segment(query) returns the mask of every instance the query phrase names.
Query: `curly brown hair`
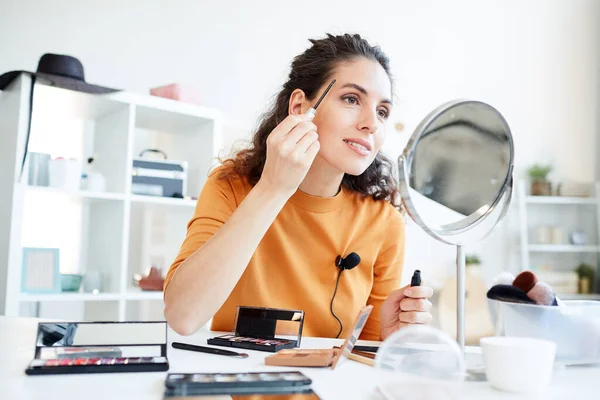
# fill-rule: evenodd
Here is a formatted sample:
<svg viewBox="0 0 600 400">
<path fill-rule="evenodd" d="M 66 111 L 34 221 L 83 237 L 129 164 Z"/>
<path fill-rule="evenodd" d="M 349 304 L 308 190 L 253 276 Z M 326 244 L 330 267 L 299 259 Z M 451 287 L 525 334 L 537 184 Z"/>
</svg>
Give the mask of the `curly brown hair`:
<svg viewBox="0 0 600 400">
<path fill-rule="evenodd" d="M 230 164 L 233 168 L 223 168 L 220 178 L 231 177 L 235 175 L 246 178 L 252 186 L 259 181 L 266 161 L 267 149 L 267 138 L 277 125 L 288 116 L 288 108 L 291 95 L 295 89 L 301 89 L 309 100 L 314 100 L 322 86 L 331 79 L 335 68 L 342 63 L 352 61 L 362 57 L 378 62 L 384 69 L 393 84 L 388 58 L 378 46 L 372 46 L 358 34 L 347 34 L 336 36 L 329 34 L 324 39 L 310 39 L 312 46 L 293 60 L 288 79 L 275 99 L 269 111 L 263 114 L 249 147 L 238 152 L 230 158 L 222 161 L 224 165 Z M 344 174 L 342 185 L 346 188 L 377 200 L 386 200 L 398 208 L 400 196 L 393 173 L 393 162 L 379 152 L 370 166 L 359 176 Z"/>
</svg>

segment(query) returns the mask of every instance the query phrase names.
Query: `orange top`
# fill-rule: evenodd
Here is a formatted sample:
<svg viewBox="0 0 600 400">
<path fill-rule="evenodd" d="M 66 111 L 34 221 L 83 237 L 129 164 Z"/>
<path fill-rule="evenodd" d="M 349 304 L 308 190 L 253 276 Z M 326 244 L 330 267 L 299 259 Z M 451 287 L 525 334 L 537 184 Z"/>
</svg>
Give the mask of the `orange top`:
<svg viewBox="0 0 600 400">
<path fill-rule="evenodd" d="M 259 244 L 245 271 L 226 301 L 213 317 L 211 329 L 218 331 L 232 331 L 237 305 L 305 310 L 303 336 L 335 337 L 340 326 L 330 311 L 330 304 L 339 270 L 334 263 L 337 256 L 356 252 L 361 258 L 360 264 L 353 269 L 342 271 L 333 307 L 344 328 L 340 336 L 346 335 L 361 307 L 373 304 L 374 309 L 361 335 L 361 339 L 380 340 L 379 320 L 381 305 L 391 291 L 400 287 L 404 255 L 405 229 L 403 215 L 387 201 L 378 201 L 343 188 L 336 196 L 327 198 L 311 196 L 299 190 L 288 200 Z M 209 176 L 198 199 L 194 215 L 188 224 L 187 235 L 175 260 L 168 271 L 165 282 L 165 289 L 181 263 L 199 248 L 225 223 L 253 187 L 244 179 L 218 179 L 219 167 Z"/>
</svg>

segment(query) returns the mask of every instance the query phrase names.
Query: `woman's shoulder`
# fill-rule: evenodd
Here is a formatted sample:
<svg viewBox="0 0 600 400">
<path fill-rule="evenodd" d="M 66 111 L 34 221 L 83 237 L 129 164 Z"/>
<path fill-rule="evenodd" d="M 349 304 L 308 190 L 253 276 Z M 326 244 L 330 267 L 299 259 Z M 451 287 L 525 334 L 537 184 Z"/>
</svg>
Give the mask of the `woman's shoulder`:
<svg viewBox="0 0 600 400">
<path fill-rule="evenodd" d="M 238 174 L 232 164 L 228 162 L 225 162 L 214 167 L 209 173 L 205 184 L 215 187 L 218 187 L 224 190 L 233 192 L 236 196 L 244 196 L 251 190 L 251 186 L 248 182 L 246 178 Z"/>
<path fill-rule="evenodd" d="M 388 225 L 393 225 L 404 226 L 404 215 L 400 208 L 395 206 L 389 200 L 375 200 L 372 196 L 368 196 L 354 191 L 349 191 L 349 196 L 353 204 L 354 208 L 359 209 L 366 213 L 371 220 L 384 220 L 388 221 Z"/>
</svg>

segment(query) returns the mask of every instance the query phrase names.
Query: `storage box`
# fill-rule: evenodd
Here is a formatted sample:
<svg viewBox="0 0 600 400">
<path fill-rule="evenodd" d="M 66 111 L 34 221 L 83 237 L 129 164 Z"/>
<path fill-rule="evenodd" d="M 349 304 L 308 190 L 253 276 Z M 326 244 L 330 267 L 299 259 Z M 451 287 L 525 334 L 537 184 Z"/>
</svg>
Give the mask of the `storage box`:
<svg viewBox="0 0 600 400">
<path fill-rule="evenodd" d="M 202 99 L 199 91 L 191 86 L 174 83 L 165 86 L 157 87 L 150 89 L 150 94 L 154 96 L 162 97 L 170 99 L 193 104 L 198 105 L 202 105 Z"/>
<path fill-rule="evenodd" d="M 164 160 L 158 160 L 143 158 L 133 158 L 132 183 L 132 191 L 134 194 L 155 196 L 183 198 L 186 194 L 187 188 L 187 177 L 188 165 L 186 161 Z"/>
<path fill-rule="evenodd" d="M 539 338 L 554 341 L 557 345 L 556 361 L 567 365 L 578 364 L 600 363 L 600 301 L 563 301 L 564 306 L 545 306 L 505 302 L 488 299 L 488 304 L 496 330 L 496 335 L 505 336 Z"/>
</svg>

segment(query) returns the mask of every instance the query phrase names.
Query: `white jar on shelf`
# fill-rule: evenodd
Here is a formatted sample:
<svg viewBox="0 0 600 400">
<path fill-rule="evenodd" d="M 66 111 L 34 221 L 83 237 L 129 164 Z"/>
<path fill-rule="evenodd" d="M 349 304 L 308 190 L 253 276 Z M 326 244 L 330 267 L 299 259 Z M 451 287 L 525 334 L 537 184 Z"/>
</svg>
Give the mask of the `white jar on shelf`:
<svg viewBox="0 0 600 400">
<path fill-rule="evenodd" d="M 52 187 L 67 190 L 71 190 L 75 191 L 80 189 L 82 167 L 79 161 L 73 158 L 67 159 L 60 157 L 49 161 L 49 185 Z"/>
</svg>

